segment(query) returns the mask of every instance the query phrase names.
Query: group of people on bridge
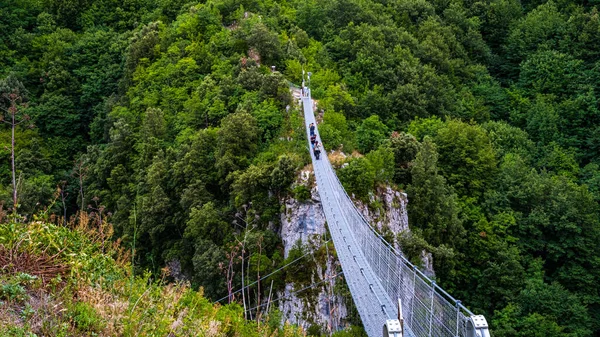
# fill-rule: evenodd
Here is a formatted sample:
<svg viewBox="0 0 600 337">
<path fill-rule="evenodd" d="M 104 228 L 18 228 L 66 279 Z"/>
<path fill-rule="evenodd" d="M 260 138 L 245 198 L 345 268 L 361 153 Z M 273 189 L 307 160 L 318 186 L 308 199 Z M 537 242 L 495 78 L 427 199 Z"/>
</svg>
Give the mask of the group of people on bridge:
<svg viewBox="0 0 600 337">
<path fill-rule="evenodd" d="M 320 145 L 316 137 L 315 131 L 315 127 L 314 123 L 309 124 L 310 135 L 310 139 L 312 147 L 312 150 L 316 159 L 319 160 L 321 151 L 320 149 Z"/>
</svg>

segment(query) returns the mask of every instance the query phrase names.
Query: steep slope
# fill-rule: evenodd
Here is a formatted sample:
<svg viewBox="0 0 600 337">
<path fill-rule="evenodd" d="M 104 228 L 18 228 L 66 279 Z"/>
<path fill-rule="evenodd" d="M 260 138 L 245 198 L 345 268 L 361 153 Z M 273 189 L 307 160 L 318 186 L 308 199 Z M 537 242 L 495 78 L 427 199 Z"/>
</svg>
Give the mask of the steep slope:
<svg viewBox="0 0 600 337">
<path fill-rule="evenodd" d="M 277 318 L 261 324 L 243 319 L 243 309 L 238 305 L 214 305 L 186 283 L 170 284 L 162 282 L 169 272 L 166 268 L 159 280 L 148 273 L 132 276 L 129 253 L 121 249 L 118 243 L 108 243 L 110 228 L 86 228 L 81 226 L 71 229 L 39 221 L 27 224 L 8 223 L 0 224 L 0 336 L 241 336 L 302 336 L 301 331 L 286 325 L 281 328 Z"/>
<path fill-rule="evenodd" d="M 287 260 L 292 260 L 303 254 L 309 254 L 304 267 L 294 268 L 304 275 L 290 278 L 284 290 L 279 292 L 279 296 L 284 299 L 279 302 L 279 307 L 285 320 L 303 327 L 311 331 L 319 330 L 323 332 L 336 331 L 352 324 L 360 324 L 359 320 L 343 276 L 339 273 L 341 269 L 333 243 L 330 238 L 326 221 L 311 165 L 301 170 L 294 185 L 296 190 L 303 190 L 306 194 L 296 193 L 297 197 L 287 198 L 281 202 L 285 205 L 285 210 L 281 215 L 281 230 L 280 234 L 284 247 L 284 255 Z M 356 199 L 356 204 L 366 218 L 387 236 L 393 238 L 408 231 L 408 221 L 406 209 L 407 202 L 406 195 L 387 186 L 381 188 L 373 195 L 370 204 Z M 297 290 L 314 283 L 320 283 L 319 287 L 312 291 L 295 294 Z"/>
</svg>

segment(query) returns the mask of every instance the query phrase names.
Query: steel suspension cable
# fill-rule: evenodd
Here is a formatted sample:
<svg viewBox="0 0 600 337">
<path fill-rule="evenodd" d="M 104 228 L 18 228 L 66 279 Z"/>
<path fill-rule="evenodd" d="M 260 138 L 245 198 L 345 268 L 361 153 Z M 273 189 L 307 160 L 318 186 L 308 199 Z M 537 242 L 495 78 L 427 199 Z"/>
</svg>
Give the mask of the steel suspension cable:
<svg viewBox="0 0 600 337">
<path fill-rule="evenodd" d="M 316 251 L 312 251 L 305 253 L 303 256 L 299 257 L 285 265 L 262 277 L 260 279 L 253 282 L 220 299 L 212 303 L 214 304 L 218 303 L 225 299 L 242 291 L 275 274 L 281 271 L 291 265 L 299 261 L 305 257 L 309 255 L 313 255 Z M 327 244 L 332 240 L 328 240 L 318 245 L 317 249 L 322 247 L 323 245 Z"/>
<path fill-rule="evenodd" d="M 303 291 L 314 288 L 315 287 L 324 283 L 330 281 L 326 279 L 316 283 L 312 283 L 312 284 L 303 288 L 293 292 L 285 296 L 282 296 L 270 302 L 272 303 L 289 298 L 294 295 Z M 247 310 L 245 311 L 248 312 L 264 306 L 268 305 L 268 303 L 265 303 Z M 336 274 L 330 277 L 330 278 L 334 278 L 338 276 L 343 274 L 343 272 L 340 272 Z"/>
</svg>

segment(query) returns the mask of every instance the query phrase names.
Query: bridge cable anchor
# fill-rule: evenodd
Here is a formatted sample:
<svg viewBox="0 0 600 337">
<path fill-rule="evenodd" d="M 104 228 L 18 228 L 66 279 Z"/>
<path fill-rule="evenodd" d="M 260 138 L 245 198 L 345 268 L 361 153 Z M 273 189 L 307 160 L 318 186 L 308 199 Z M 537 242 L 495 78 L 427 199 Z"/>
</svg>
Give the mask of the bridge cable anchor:
<svg viewBox="0 0 600 337">
<path fill-rule="evenodd" d="M 400 297 L 398 300 L 398 319 L 388 319 L 383 326 L 383 337 L 403 337 L 404 327 L 404 320 L 402 310 L 402 303 Z"/>
<path fill-rule="evenodd" d="M 473 315 L 468 318 L 466 326 L 466 330 L 467 332 L 466 337 L 490 337 L 489 327 L 487 321 L 483 315 Z"/>
</svg>

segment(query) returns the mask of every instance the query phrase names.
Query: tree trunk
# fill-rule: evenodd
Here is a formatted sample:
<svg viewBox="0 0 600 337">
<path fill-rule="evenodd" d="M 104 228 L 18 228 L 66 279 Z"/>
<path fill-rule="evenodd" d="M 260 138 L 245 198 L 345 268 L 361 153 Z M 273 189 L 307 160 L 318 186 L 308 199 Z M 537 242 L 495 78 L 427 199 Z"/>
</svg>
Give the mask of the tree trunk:
<svg viewBox="0 0 600 337">
<path fill-rule="evenodd" d="M 64 192 L 65 191 L 61 189 L 61 196 L 63 207 L 63 225 L 66 226 L 67 224 L 66 216 L 67 214 L 66 201 L 66 197 Z"/>
<path fill-rule="evenodd" d="M 11 128 L 12 132 L 11 137 L 11 164 L 12 174 L 13 196 L 13 213 L 16 214 L 17 210 L 17 186 L 16 181 L 15 158 L 15 137 L 16 119 L 15 121 L 16 115 L 16 107 L 13 101 L 11 108 L 11 118 L 12 116 Z"/>
<path fill-rule="evenodd" d="M 85 205 L 83 189 L 83 177 L 81 171 L 81 166 L 80 166 L 79 170 L 80 170 L 79 176 L 80 192 L 81 202 L 81 206 L 80 210 L 83 211 L 84 211 L 84 205 Z M 82 165 L 81 163 L 79 164 Z"/>
<path fill-rule="evenodd" d="M 259 253 L 258 257 L 257 270 L 257 311 L 256 315 L 257 323 L 260 324 L 261 302 L 261 298 L 260 277 L 260 265 L 262 250 L 262 237 L 261 237 L 258 242 Z"/>
<path fill-rule="evenodd" d="M 248 305 L 250 309 L 251 307 L 251 300 L 250 287 L 247 287 L 247 295 Z M 246 274 L 249 279 L 249 274 L 250 272 L 249 268 L 250 264 L 250 258 L 248 262 L 246 265 L 247 271 L 246 269 Z M 249 320 L 253 320 L 253 318 L 251 310 L 248 311 Z"/>
<path fill-rule="evenodd" d="M 242 295 L 244 311 L 244 317 L 247 321 L 247 312 L 246 301 L 245 292 L 244 285 L 245 287 L 244 272 L 244 267 L 245 247 L 246 235 L 244 238 L 244 242 L 242 246 L 242 264 L 241 268 L 242 278 Z"/>
<path fill-rule="evenodd" d="M 269 314 L 271 299 L 271 297 L 273 285 L 274 279 L 273 281 L 272 279 L 271 284 L 268 297 L 266 311 L 267 315 Z"/>
</svg>

